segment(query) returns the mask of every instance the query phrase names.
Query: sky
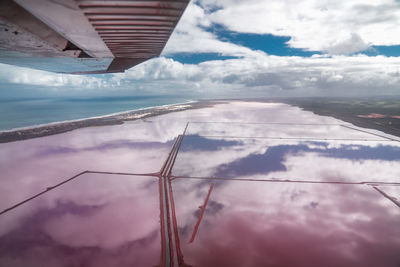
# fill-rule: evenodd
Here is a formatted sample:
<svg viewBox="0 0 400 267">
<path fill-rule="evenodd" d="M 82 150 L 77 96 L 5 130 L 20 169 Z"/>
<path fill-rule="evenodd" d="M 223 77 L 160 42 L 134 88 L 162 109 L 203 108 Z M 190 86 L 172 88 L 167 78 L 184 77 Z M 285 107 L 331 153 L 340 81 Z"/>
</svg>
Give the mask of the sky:
<svg viewBox="0 0 400 267">
<path fill-rule="evenodd" d="M 355 96 L 386 95 L 400 95 L 400 0 L 395 0 L 192 0 L 186 10 L 160 57 L 152 59 L 128 70 L 124 73 L 97 75 L 73 75 L 59 74 L 0 64 L 0 89 L 2 98 L 63 95 L 86 96 L 109 95 L 183 95 L 194 98 L 241 97 Z"/>
</svg>

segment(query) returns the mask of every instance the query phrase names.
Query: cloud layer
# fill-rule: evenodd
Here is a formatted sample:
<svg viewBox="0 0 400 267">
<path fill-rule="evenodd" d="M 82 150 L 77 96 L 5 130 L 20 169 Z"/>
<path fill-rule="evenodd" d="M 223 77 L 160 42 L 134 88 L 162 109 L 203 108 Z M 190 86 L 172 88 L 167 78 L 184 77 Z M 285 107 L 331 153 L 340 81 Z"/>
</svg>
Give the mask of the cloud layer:
<svg viewBox="0 0 400 267">
<path fill-rule="evenodd" d="M 195 97 L 205 97 L 300 96 L 345 96 L 376 95 L 398 95 L 400 80 L 400 57 L 372 56 L 356 54 L 375 45 L 400 45 L 398 30 L 400 23 L 400 2 L 387 0 L 371 1 L 329 1 L 303 0 L 299 1 L 219 0 L 201 0 L 190 3 L 175 31 L 164 49 L 162 57 L 150 60 L 123 73 L 114 74 L 78 76 L 74 75 L 57 74 L 0 64 L 0 82 L 4 89 L 18 85 L 28 87 L 54 88 L 58 90 L 78 94 L 84 92 L 94 94 L 182 94 Z M 234 34 L 248 33 L 259 34 L 270 34 L 290 37 L 287 46 L 323 53 L 310 57 L 276 56 L 222 39 L 213 32 L 215 25 L 222 27 Z M 175 54 L 188 54 L 215 53 L 219 55 L 234 57 L 234 59 L 205 61 L 198 64 L 183 64 L 173 59 Z"/>
<path fill-rule="evenodd" d="M 204 0 L 199 3 L 207 10 L 211 10 L 206 18 L 208 22 L 221 24 L 232 31 L 243 33 L 270 34 L 291 37 L 288 44 L 292 47 L 315 51 L 321 51 L 332 54 L 348 54 L 365 50 L 372 45 L 400 45 L 398 30 L 400 23 L 400 2 L 392 0 L 365 1 L 357 0 L 348 1 L 344 0 L 326 0 L 322 1 L 314 0 L 302 0 L 298 1 L 284 0 L 261 1 L 253 0 L 246 1 L 228 0 Z"/>
<path fill-rule="evenodd" d="M 282 57 L 261 55 L 257 57 L 247 57 L 238 59 L 209 61 L 195 65 L 179 63 L 171 59 L 161 58 L 155 59 L 145 63 L 122 74 L 118 74 L 113 77 L 114 82 L 131 80 L 142 83 L 149 83 L 158 81 L 165 85 L 173 82 L 178 84 L 189 91 L 203 91 L 199 88 L 206 88 L 208 93 L 233 93 L 250 96 L 255 95 L 340 95 L 397 94 L 400 81 L 400 63 L 399 58 L 356 56 L 313 57 L 309 58 L 293 57 Z"/>
</svg>

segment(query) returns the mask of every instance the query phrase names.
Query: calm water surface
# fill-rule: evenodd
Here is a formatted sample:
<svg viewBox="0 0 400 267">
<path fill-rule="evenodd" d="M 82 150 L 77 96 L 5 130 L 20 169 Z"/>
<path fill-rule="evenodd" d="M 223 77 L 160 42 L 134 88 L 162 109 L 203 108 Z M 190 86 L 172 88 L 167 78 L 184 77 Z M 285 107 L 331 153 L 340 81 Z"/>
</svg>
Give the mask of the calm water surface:
<svg viewBox="0 0 400 267">
<path fill-rule="evenodd" d="M 141 121 L 130 122 L 122 125 L 85 128 L 62 134 L 4 144 L 0 144 L 0 211 L 41 192 L 45 193 L 20 206 L 0 215 L 0 266 L 153 266 L 165 262 L 178 260 L 192 266 L 370 266 L 397 267 L 400 263 L 400 179 L 400 143 L 386 138 L 385 134 L 372 130 L 361 132 L 355 127 L 330 117 L 322 117 L 284 104 L 232 102 L 209 108 L 171 113 Z M 169 177 L 162 177 L 158 174 L 179 135 L 188 126 Z M 98 173 L 86 173 L 53 189 L 51 187 L 87 169 Z M 170 239 L 172 246 L 170 251 L 164 247 Z M 167 231 L 165 217 L 170 223 L 170 232 Z M 100 172 L 119 172 L 114 174 Z M 169 218 L 164 216 L 168 210 Z"/>
</svg>

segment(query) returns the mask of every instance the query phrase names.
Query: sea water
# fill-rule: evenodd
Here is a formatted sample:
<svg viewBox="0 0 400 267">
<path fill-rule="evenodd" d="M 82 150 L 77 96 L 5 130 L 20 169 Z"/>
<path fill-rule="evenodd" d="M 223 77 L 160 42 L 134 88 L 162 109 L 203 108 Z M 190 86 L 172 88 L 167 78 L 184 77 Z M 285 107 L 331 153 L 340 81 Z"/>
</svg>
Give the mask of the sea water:
<svg viewBox="0 0 400 267">
<path fill-rule="evenodd" d="M 120 97 L 68 97 L 46 98 L 8 99 L 0 99 L 0 130 L 9 130 L 17 128 L 26 127 L 61 121 L 73 120 L 105 115 L 113 113 L 171 104 L 187 102 L 191 100 L 176 96 L 122 96 Z"/>
</svg>

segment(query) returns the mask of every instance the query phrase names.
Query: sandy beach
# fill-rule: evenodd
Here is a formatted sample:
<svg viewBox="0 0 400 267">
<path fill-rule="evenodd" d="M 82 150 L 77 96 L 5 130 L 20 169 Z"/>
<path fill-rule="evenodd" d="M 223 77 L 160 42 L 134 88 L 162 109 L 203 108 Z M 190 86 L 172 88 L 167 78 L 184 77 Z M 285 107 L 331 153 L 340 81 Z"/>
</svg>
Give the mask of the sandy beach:
<svg viewBox="0 0 400 267">
<path fill-rule="evenodd" d="M 115 113 L 103 116 L 87 118 L 78 120 L 58 122 L 47 124 L 21 128 L 7 131 L 0 131 L 0 143 L 4 143 L 52 135 L 66 132 L 81 128 L 97 126 L 114 125 L 122 124 L 126 121 L 132 121 L 140 119 L 144 119 L 173 112 L 214 106 L 217 102 L 213 101 L 198 101 L 194 102 L 167 105 Z"/>
</svg>

